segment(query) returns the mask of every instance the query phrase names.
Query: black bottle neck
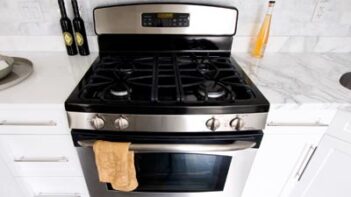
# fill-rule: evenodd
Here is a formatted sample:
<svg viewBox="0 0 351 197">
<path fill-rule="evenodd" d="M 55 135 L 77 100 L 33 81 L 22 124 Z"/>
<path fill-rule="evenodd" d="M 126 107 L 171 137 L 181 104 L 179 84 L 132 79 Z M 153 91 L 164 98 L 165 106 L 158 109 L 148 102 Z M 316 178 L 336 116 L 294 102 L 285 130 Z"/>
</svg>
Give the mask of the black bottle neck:
<svg viewBox="0 0 351 197">
<path fill-rule="evenodd" d="M 75 19 L 76 18 L 80 18 L 79 10 L 77 1 L 76 0 L 72 0 L 72 5 Z"/>
<path fill-rule="evenodd" d="M 58 0 L 59 8 L 60 6 L 60 11 L 62 18 L 67 18 L 67 15 L 65 7 L 64 0 Z"/>
</svg>

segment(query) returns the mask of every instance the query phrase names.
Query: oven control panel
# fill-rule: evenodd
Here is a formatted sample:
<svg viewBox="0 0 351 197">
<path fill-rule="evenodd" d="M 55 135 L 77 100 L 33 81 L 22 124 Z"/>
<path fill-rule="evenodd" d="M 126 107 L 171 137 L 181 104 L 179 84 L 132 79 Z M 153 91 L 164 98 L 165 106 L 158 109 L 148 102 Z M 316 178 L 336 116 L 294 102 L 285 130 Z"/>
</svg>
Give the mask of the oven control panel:
<svg viewBox="0 0 351 197">
<path fill-rule="evenodd" d="M 228 114 L 188 115 L 184 114 L 180 115 L 166 115 L 158 114 L 160 115 L 126 114 L 93 113 L 75 112 L 67 112 L 70 120 L 70 127 L 73 129 L 102 130 L 111 131 L 154 132 L 225 132 L 258 130 L 262 130 L 265 126 L 267 118 L 267 113 L 230 114 Z"/>
<path fill-rule="evenodd" d="M 143 13 L 142 16 L 142 26 L 145 27 L 189 27 L 190 23 L 189 21 L 190 15 L 189 13 Z"/>
</svg>

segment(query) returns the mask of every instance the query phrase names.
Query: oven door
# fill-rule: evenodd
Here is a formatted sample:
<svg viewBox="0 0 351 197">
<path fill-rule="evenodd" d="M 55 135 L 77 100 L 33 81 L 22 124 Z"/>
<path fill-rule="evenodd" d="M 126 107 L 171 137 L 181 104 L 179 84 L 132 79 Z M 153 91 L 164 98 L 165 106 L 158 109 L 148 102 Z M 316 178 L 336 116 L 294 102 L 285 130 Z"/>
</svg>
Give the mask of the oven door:
<svg viewBox="0 0 351 197">
<path fill-rule="evenodd" d="M 148 139 L 138 136 L 131 137 L 130 141 L 132 142 L 130 149 L 135 150 L 135 164 L 137 177 L 139 185 L 135 191 L 126 193 L 117 191 L 112 189 L 111 184 L 99 183 L 94 154 L 91 147 L 94 141 L 102 138 L 102 135 L 85 137 L 81 135 L 73 136 L 78 152 L 91 197 L 123 197 L 152 196 L 156 197 L 171 196 L 212 196 L 214 195 L 226 197 L 228 196 L 239 197 L 246 181 L 249 171 L 262 136 L 261 133 L 254 137 L 244 136 L 237 136 L 228 138 L 229 134 L 223 134 L 227 137 L 212 136 L 211 138 L 197 134 L 196 138 L 192 135 L 191 140 L 187 139 L 179 139 L 180 136 L 173 136 L 173 141 L 171 136 L 163 137 L 162 140 L 149 137 Z M 114 136 L 110 141 L 126 141 L 124 138 Z"/>
</svg>

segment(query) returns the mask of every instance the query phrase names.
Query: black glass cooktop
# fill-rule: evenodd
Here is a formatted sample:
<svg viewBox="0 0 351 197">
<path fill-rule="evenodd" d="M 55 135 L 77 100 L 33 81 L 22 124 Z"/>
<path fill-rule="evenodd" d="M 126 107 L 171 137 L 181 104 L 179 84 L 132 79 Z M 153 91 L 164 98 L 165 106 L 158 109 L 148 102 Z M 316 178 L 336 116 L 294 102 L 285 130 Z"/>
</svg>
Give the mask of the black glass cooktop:
<svg viewBox="0 0 351 197">
<path fill-rule="evenodd" d="M 239 113 L 241 109 L 247 113 L 250 107 L 254 112 L 263 111 L 268 111 L 268 102 L 244 73 L 234 60 L 226 57 L 209 54 L 192 54 L 134 55 L 108 55 L 98 58 L 83 78 L 70 97 L 66 102 L 66 109 L 69 111 L 79 111 L 125 113 L 190 113 L 234 113 Z"/>
</svg>

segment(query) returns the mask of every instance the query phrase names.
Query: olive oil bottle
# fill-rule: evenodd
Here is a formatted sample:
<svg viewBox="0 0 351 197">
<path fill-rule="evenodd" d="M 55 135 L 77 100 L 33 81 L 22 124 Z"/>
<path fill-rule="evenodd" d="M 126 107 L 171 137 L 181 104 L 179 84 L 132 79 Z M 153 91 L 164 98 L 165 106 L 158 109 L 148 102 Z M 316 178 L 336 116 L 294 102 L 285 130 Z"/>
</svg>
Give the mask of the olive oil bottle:
<svg viewBox="0 0 351 197">
<path fill-rule="evenodd" d="M 258 34 L 257 37 L 255 44 L 251 53 L 253 57 L 260 58 L 262 58 L 264 54 L 266 46 L 267 45 L 270 32 L 271 21 L 272 17 L 273 8 L 275 3 L 275 1 L 269 1 L 269 6 L 262 25 Z"/>
<path fill-rule="evenodd" d="M 74 13 L 74 17 L 73 22 L 75 33 L 76 42 L 78 46 L 78 50 L 80 55 L 85 56 L 90 54 L 85 28 L 84 22 L 80 16 L 79 11 L 77 0 L 72 0 L 72 5 Z"/>
<path fill-rule="evenodd" d="M 60 21 L 61 27 L 63 34 L 64 41 L 67 51 L 68 55 L 75 55 L 77 54 L 77 50 L 75 42 L 73 35 L 73 31 L 72 24 L 70 20 L 67 16 L 66 10 L 65 7 L 64 0 L 58 0 L 59 8 L 60 6 L 61 17 Z"/>
</svg>

